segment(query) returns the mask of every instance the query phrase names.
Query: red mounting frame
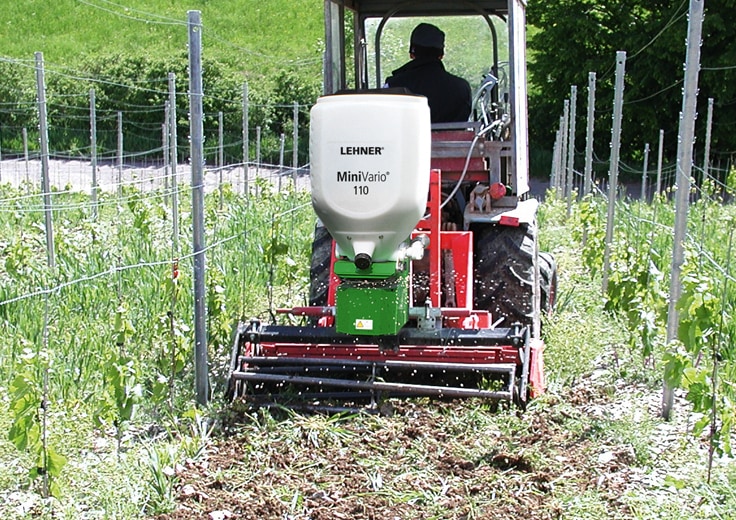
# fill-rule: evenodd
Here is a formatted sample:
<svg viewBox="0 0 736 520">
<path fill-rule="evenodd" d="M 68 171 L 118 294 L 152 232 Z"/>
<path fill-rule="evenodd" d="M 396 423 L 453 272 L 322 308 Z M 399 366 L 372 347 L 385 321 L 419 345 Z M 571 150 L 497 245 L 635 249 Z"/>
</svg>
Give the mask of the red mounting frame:
<svg viewBox="0 0 736 520">
<path fill-rule="evenodd" d="M 425 301 L 417 301 L 425 295 L 430 311 L 440 315 L 442 330 L 424 330 L 416 316 L 410 316 L 410 323 L 394 340 L 393 348 L 386 338 L 366 337 L 346 337 L 334 331 L 336 292 L 341 280 L 334 274 L 335 246 L 333 240 L 327 301 L 325 307 L 297 307 L 277 312 L 313 318 L 311 326 L 266 326 L 251 335 L 246 330 L 242 336 L 242 345 L 239 377 L 257 380 L 258 372 L 246 373 L 250 364 L 280 366 L 284 362 L 307 368 L 320 363 L 333 366 L 336 361 L 361 365 L 396 364 L 415 367 L 420 370 L 444 372 L 451 364 L 455 370 L 470 372 L 485 369 L 510 372 L 512 386 L 515 375 L 528 382 L 532 396 L 544 393 L 543 342 L 538 339 L 520 339 L 520 330 L 494 328 L 490 311 L 474 309 L 474 252 L 472 232 L 443 229 L 442 212 L 442 174 L 439 166 L 449 169 L 443 178 L 448 182 L 459 181 L 464 159 L 459 157 L 446 157 L 440 165 L 434 157 L 431 171 L 426 216 L 418 222 L 411 238 L 425 234 L 430 240 L 423 260 L 412 263 L 410 302 L 413 309 L 425 307 Z M 482 157 L 472 159 L 464 182 L 488 182 L 488 171 Z M 416 278 L 428 279 L 423 288 L 413 287 Z M 437 341 L 437 337 L 450 338 L 455 336 L 465 338 L 461 341 Z M 283 381 L 293 381 L 292 376 L 263 376 L 264 380 L 283 377 Z M 416 320 L 416 328 L 412 328 L 411 320 Z M 507 399 L 512 395 L 510 388 L 506 393 Z M 420 273 L 427 273 L 426 277 L 416 277 Z M 349 386 L 350 381 L 340 381 Z"/>
<path fill-rule="evenodd" d="M 429 237 L 429 245 L 425 254 L 429 256 L 429 298 L 432 307 L 441 309 L 443 327 L 471 330 L 488 329 L 492 327 L 491 318 L 489 311 L 473 309 L 473 241 L 472 232 L 442 230 L 441 204 L 442 200 L 442 176 L 440 170 L 432 169 L 430 175 L 429 196 L 426 215 L 417 225 L 413 236 L 424 234 Z M 290 343 L 265 340 L 259 345 L 264 356 L 315 357 L 346 359 L 360 359 L 368 361 L 401 360 L 410 360 L 426 362 L 483 363 L 522 363 L 518 345 L 489 345 L 468 347 L 421 345 L 401 345 L 398 351 L 382 349 L 375 345 L 359 343 L 349 345 L 316 343 Z M 334 325 L 333 309 L 339 278 L 334 274 L 335 248 L 333 243 L 327 307 L 302 307 L 278 310 L 279 312 L 306 316 L 319 317 L 319 326 L 328 327 Z M 452 276 L 455 306 L 442 306 L 442 252 L 449 252 L 452 257 L 454 270 Z"/>
</svg>

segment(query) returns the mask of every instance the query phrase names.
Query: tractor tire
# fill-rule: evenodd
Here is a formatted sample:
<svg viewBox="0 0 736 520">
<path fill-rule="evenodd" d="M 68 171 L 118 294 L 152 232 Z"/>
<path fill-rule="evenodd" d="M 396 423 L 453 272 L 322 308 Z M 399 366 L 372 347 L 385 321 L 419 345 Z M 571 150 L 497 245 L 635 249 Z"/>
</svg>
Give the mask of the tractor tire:
<svg viewBox="0 0 736 520">
<path fill-rule="evenodd" d="M 330 278 L 330 269 L 332 250 L 332 238 L 327 229 L 319 222 L 315 228 L 314 239 L 312 245 L 312 251 L 310 269 L 310 283 L 309 306 L 326 306 L 328 299 L 328 293 Z"/>
<path fill-rule="evenodd" d="M 474 305 L 476 309 L 490 311 L 492 321 L 505 328 L 517 323 L 534 328 L 539 316 L 539 305 L 535 304 L 536 295 L 540 293 L 539 283 L 535 273 L 536 265 L 539 265 L 536 241 L 536 225 L 532 224 L 515 227 L 481 224 L 471 225 L 474 236 Z"/>
<path fill-rule="evenodd" d="M 543 314 L 550 315 L 554 308 L 556 302 L 557 284 L 557 268 L 555 260 L 551 253 L 541 252 L 539 254 L 540 282 L 540 310 Z"/>
</svg>

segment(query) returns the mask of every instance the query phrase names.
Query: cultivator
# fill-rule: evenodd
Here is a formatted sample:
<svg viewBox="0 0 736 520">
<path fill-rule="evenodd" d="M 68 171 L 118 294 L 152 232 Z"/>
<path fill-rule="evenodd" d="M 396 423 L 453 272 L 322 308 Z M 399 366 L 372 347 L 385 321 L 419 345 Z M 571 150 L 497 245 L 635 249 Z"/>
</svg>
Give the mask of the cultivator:
<svg viewBox="0 0 736 520">
<path fill-rule="evenodd" d="M 499 62 L 495 53 L 492 71 L 476 95 L 477 118 L 469 122 L 431 125 L 426 99 L 401 90 L 369 88 L 362 38 L 355 38 L 354 60 L 366 69 L 356 71 L 355 90 L 346 90 L 344 55 L 335 45 L 345 42 L 344 8 L 355 9 L 356 27 L 365 32 L 365 21 L 371 17 L 410 16 L 483 14 L 496 40 L 495 15 L 509 24 L 510 57 L 523 61 L 523 1 L 482 0 L 465 2 L 406 2 L 326 0 L 328 62 L 337 68 L 325 78 L 327 92 L 312 109 L 310 124 L 312 203 L 319 220 L 313 243 L 309 305 L 277 311 L 302 320 L 302 325 L 263 324 L 258 318 L 238 325 L 233 342 L 228 394 L 257 405 L 289 402 L 317 406 L 337 403 L 379 402 L 386 397 L 425 396 L 444 398 L 473 397 L 526 404 L 528 398 L 544 391 L 543 344 L 540 338 L 540 315 L 554 303 L 555 266 L 551 256 L 538 253 L 536 222 L 537 201 L 528 198 L 525 78 L 523 66 L 511 63 L 505 82 L 497 82 Z"/>
<path fill-rule="evenodd" d="M 356 344 L 354 338 L 336 334 L 333 329 L 274 326 L 263 327 L 256 319 L 237 333 L 244 354 L 237 356 L 233 373 L 234 394 L 266 397 L 270 399 L 275 395 L 297 397 L 302 400 L 346 400 L 368 399 L 373 403 L 390 396 L 478 397 L 499 400 L 517 399 L 526 388 L 529 375 L 526 370 L 518 371 L 520 358 L 530 359 L 532 346 L 525 328 L 479 330 L 445 329 L 433 333 L 407 329 L 397 337 L 395 346 L 388 350 L 382 347 L 382 338 L 367 338 Z M 504 382 L 494 385 L 495 380 Z"/>
<path fill-rule="evenodd" d="M 340 333 L 335 325 L 339 307 L 335 306 L 341 279 L 334 273 L 339 257 L 331 239 L 328 290 L 320 291 L 318 275 L 313 281 L 313 294 L 323 294 L 327 304 L 281 309 L 276 312 L 304 318 L 302 326 L 265 324 L 256 319 L 238 325 L 232 351 L 229 393 L 233 397 L 244 397 L 253 405 L 267 405 L 275 402 L 320 405 L 331 402 L 366 402 L 374 404 L 388 397 L 427 396 L 446 398 L 475 397 L 494 400 L 510 400 L 523 407 L 528 397 L 544 391 L 543 343 L 532 335 L 532 320 L 514 321 L 514 315 L 494 316 L 490 311 L 473 308 L 474 287 L 498 288 L 493 284 L 476 281 L 473 266 L 473 233 L 464 231 L 442 231 L 441 188 L 440 171 L 431 171 L 430 195 L 427 218 L 421 220 L 412 234 L 415 240 L 428 243 L 425 271 L 413 268 L 407 279 L 407 294 L 413 304 L 421 303 L 417 295 L 428 296 L 423 305 L 413 305 L 408 308 L 407 321 L 393 334 L 376 335 L 357 332 L 367 325 L 356 324 L 357 330 Z M 353 320 L 373 321 L 372 328 L 388 314 L 380 305 L 380 297 L 369 298 L 358 312 L 366 317 Z M 521 292 L 531 298 L 532 278 L 525 284 L 517 280 Z M 376 290 L 396 293 L 397 289 L 382 287 Z"/>
</svg>

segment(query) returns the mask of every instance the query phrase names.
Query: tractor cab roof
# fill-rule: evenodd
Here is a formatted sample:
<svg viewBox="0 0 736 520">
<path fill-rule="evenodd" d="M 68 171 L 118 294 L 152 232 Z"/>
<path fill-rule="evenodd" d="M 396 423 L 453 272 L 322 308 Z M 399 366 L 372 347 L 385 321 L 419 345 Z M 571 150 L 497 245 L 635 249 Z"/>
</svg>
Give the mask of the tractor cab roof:
<svg viewBox="0 0 736 520">
<path fill-rule="evenodd" d="M 489 14 L 505 14 L 508 10 L 508 0 L 469 0 L 431 1 L 413 0 L 400 1 L 384 0 L 327 0 L 359 13 L 361 17 L 408 16 L 439 16 L 462 15 L 476 15 L 482 12 Z"/>
</svg>

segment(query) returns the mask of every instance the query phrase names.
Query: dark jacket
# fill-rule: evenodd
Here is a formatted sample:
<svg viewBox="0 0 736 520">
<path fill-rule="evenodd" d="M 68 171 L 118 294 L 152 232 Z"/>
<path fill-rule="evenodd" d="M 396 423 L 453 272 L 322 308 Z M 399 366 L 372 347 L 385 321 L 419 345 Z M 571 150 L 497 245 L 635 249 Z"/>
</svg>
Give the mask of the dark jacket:
<svg viewBox="0 0 736 520">
<path fill-rule="evenodd" d="M 407 87 L 411 92 L 427 97 L 431 113 L 431 123 L 467 121 L 471 112 L 472 93 L 469 83 L 465 80 L 446 71 L 441 60 L 437 59 L 425 59 L 415 58 L 396 70 L 394 70 L 386 82 L 389 87 Z"/>
</svg>

